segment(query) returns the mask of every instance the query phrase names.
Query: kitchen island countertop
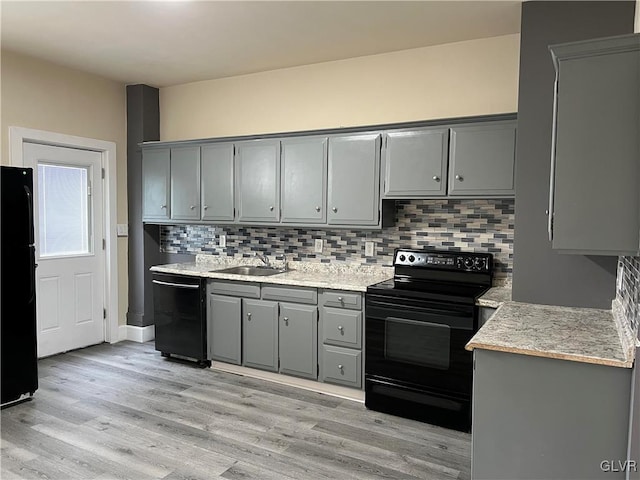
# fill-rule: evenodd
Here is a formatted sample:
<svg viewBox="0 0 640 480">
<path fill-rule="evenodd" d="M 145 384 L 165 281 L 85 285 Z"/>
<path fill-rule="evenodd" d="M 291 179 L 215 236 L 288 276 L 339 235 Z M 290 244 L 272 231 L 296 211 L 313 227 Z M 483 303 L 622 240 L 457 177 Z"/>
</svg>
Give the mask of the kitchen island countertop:
<svg viewBox="0 0 640 480">
<path fill-rule="evenodd" d="M 493 315 L 470 341 L 466 346 L 467 351 L 475 348 L 604 365 L 629 368 L 633 365 L 635 346 L 623 330 L 621 323 L 615 316 L 620 314 L 615 309 L 607 310 L 553 306 L 506 301 Z"/>
</svg>

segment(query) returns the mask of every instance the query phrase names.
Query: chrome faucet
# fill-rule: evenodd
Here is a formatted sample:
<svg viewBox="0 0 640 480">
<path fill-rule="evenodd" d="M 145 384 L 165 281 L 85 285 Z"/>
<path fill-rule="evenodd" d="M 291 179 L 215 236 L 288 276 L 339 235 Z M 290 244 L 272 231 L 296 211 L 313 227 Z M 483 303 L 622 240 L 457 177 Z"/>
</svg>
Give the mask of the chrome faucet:
<svg viewBox="0 0 640 480">
<path fill-rule="evenodd" d="M 266 267 L 271 267 L 270 261 L 268 257 L 265 255 L 261 254 L 258 252 L 256 252 L 255 255 L 258 258 L 264 263 Z"/>
</svg>

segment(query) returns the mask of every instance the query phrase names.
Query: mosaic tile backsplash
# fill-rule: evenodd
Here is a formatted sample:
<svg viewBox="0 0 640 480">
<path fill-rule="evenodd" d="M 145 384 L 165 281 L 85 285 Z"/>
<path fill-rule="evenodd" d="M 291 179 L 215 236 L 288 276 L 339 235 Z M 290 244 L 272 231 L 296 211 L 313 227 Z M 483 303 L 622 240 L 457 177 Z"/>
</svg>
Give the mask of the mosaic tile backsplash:
<svg viewBox="0 0 640 480">
<path fill-rule="evenodd" d="M 622 306 L 625 318 L 629 323 L 631 331 L 637 334 L 640 321 L 640 257 L 624 256 L 626 257 L 619 257 L 618 261 L 616 297 Z"/>
<path fill-rule="evenodd" d="M 514 199 L 488 199 L 484 200 L 444 199 L 440 200 L 405 200 L 396 202 L 396 221 L 394 226 L 377 231 L 334 229 L 307 229 L 280 227 L 266 227 L 190 225 L 161 226 L 161 248 L 170 253 L 182 253 L 239 256 L 247 256 L 260 252 L 281 259 L 284 253 L 292 261 L 313 261 L 326 263 L 339 261 L 353 263 L 391 265 L 395 248 L 420 248 L 431 247 L 457 251 L 470 251 L 494 253 L 494 283 L 503 283 L 511 278 L 513 255 Z M 364 250 L 366 240 L 375 243 L 375 254 L 371 257 L 365 257 Z M 314 253 L 314 241 L 322 238 L 324 247 L 322 253 Z M 220 234 L 226 234 L 226 248 L 219 247 L 218 240 Z"/>
</svg>

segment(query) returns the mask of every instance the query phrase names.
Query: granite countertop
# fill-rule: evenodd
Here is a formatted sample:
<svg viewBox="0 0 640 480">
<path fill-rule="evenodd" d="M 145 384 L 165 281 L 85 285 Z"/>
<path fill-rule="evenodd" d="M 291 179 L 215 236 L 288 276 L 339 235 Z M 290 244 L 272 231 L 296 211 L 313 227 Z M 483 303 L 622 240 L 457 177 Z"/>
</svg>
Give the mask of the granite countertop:
<svg viewBox="0 0 640 480">
<path fill-rule="evenodd" d="M 364 292 L 368 286 L 388 279 L 393 277 L 393 268 L 373 265 L 344 264 L 338 265 L 313 262 L 288 262 L 289 270 L 283 273 L 267 276 L 261 276 L 230 274 L 215 272 L 217 270 L 240 265 L 262 265 L 260 260 L 253 257 L 245 258 L 219 257 L 211 255 L 198 255 L 195 262 L 190 263 L 168 264 L 151 267 L 151 271 L 155 272 L 186 275 L 217 279 L 297 286 Z M 277 268 L 284 268 L 284 261 L 272 261 L 273 266 Z"/>
<path fill-rule="evenodd" d="M 540 305 L 508 301 L 503 303 L 466 346 L 467 351 L 476 348 L 610 366 L 630 368 L 633 364 L 635 346 L 626 333 L 614 309 L 607 310 Z"/>
<path fill-rule="evenodd" d="M 483 307 L 497 308 L 501 306 L 503 303 L 511 301 L 511 294 L 512 290 L 510 284 L 501 285 L 490 288 L 487 292 L 477 299 L 476 305 Z"/>
</svg>

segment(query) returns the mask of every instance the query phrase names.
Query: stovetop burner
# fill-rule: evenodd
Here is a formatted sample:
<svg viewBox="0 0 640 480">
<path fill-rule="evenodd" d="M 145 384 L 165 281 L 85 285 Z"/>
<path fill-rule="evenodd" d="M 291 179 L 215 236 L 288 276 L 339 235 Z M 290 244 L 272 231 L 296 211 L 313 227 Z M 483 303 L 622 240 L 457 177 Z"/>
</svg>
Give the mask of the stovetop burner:
<svg viewBox="0 0 640 480">
<path fill-rule="evenodd" d="M 394 278 L 368 287 L 367 293 L 398 297 L 404 297 L 464 304 L 474 304 L 477 298 L 492 286 L 493 256 L 487 253 L 473 253 L 455 252 L 432 249 L 415 250 L 405 249 L 397 249 L 394 254 Z"/>
</svg>

